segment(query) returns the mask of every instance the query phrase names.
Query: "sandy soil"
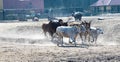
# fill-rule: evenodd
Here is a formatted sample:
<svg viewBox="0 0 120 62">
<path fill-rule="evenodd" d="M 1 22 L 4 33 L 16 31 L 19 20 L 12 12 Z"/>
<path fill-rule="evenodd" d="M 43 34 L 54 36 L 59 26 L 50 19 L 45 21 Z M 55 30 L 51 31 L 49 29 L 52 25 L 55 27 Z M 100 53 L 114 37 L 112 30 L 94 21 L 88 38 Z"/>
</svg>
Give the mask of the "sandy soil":
<svg viewBox="0 0 120 62">
<path fill-rule="evenodd" d="M 64 47 L 51 46 L 47 46 L 31 45 L 24 45 L 9 43 L 11 44 L 7 43 L 9 44 L 5 43 L 2 43 L 1 47 L 0 45 L 0 62 L 73 62 L 71 61 L 76 62 L 119 62 L 120 60 L 120 46 L 91 46 L 87 48 L 83 48 L 79 46 L 80 47 L 69 47 L 71 46 L 67 47 L 68 46 Z"/>
<path fill-rule="evenodd" d="M 81 41 L 78 35 L 77 42 L 78 43 L 77 47 L 74 47 L 74 45 L 68 44 L 63 47 L 59 47 L 54 44 L 54 43 L 50 41 L 50 37 L 45 37 L 42 31 L 41 26 L 43 23 L 47 23 L 47 22 L 46 18 L 45 20 L 43 19 L 38 22 L 30 22 L 32 21 L 26 22 L 14 22 L 4 23 L 0 23 L 0 62 L 120 62 L 120 18 L 118 17 L 104 17 L 104 20 L 97 20 L 98 17 L 83 17 L 83 20 L 87 20 L 88 21 L 92 20 L 92 26 L 99 27 L 103 29 L 104 30 L 104 34 L 100 35 L 97 42 L 97 46 L 94 45 L 94 42 L 93 44 L 89 46 L 85 45 L 81 45 Z M 65 20 L 68 18 L 62 18 Z M 64 39 L 65 43 L 67 43 L 66 39 L 65 41 Z"/>
</svg>

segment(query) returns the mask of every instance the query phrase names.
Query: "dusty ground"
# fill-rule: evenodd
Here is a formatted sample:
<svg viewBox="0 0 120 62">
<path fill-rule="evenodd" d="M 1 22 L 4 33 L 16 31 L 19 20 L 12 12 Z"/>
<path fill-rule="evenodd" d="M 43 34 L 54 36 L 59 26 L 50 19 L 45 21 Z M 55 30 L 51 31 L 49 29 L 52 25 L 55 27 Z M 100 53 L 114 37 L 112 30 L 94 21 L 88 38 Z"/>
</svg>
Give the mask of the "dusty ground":
<svg viewBox="0 0 120 62">
<path fill-rule="evenodd" d="M 120 62 L 120 18 L 118 17 L 104 17 L 104 20 L 97 20 L 98 17 L 83 17 L 83 20 L 87 20 L 88 21 L 93 20 L 92 22 L 92 26 L 99 27 L 103 29 L 104 30 L 104 34 L 99 36 L 97 43 L 97 46 L 92 46 L 80 45 L 81 43 L 79 37 L 77 39 L 78 46 L 77 47 L 73 47 L 75 46 L 70 44 L 63 47 L 59 47 L 55 44 L 50 41 L 50 37 L 45 37 L 41 29 L 42 22 L 43 23 L 47 23 L 47 21 L 43 19 L 41 21 L 37 22 L 30 22 L 32 21 L 26 22 L 18 22 L 0 23 L 0 62 Z M 66 20 L 66 18 L 63 19 Z M 65 41 L 67 42 L 66 39 Z"/>
<path fill-rule="evenodd" d="M 31 45 L 27 45 L 11 44 L 13 43 L 9 44 L 3 43 L 2 44 L 0 47 L 0 62 L 56 62 L 54 61 L 59 62 L 73 62 L 71 61 L 76 62 L 102 62 L 100 61 L 107 62 L 119 62 L 120 60 L 120 46 L 90 46 L 89 48 L 75 47 L 63 47 L 51 46 L 47 46 Z"/>
</svg>

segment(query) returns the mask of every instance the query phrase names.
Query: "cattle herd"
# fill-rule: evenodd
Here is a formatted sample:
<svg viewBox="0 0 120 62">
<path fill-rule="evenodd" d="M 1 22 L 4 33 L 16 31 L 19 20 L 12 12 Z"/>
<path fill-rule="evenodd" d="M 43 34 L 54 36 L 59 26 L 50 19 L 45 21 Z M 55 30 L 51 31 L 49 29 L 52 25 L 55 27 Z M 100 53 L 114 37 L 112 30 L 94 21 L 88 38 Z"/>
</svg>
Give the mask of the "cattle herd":
<svg viewBox="0 0 120 62">
<path fill-rule="evenodd" d="M 91 23 L 92 21 L 87 22 L 89 21 L 81 21 L 82 15 L 82 13 L 81 15 L 78 11 L 78 13 L 73 13 L 72 16 L 73 17 L 76 19 L 74 21 L 64 22 L 62 19 L 52 18 L 49 17 L 48 19 L 49 23 L 43 23 L 42 25 L 42 29 L 46 37 L 46 33 L 48 32 L 52 38 L 51 42 L 52 41 L 54 41 L 54 37 L 55 38 L 59 39 L 59 42 L 57 42 L 58 47 L 59 45 L 63 46 L 64 42 L 63 41 L 63 37 L 65 37 L 69 38 L 69 43 L 73 44 L 73 42 L 76 47 L 76 37 L 79 35 L 82 41 L 82 43 L 83 45 L 85 41 L 86 43 L 86 41 L 90 43 L 91 42 L 95 42 L 95 45 L 97 40 L 97 39 L 99 35 L 99 34 L 103 34 L 103 30 L 101 28 L 91 27 Z M 78 20 L 80 21 L 77 21 Z"/>
</svg>

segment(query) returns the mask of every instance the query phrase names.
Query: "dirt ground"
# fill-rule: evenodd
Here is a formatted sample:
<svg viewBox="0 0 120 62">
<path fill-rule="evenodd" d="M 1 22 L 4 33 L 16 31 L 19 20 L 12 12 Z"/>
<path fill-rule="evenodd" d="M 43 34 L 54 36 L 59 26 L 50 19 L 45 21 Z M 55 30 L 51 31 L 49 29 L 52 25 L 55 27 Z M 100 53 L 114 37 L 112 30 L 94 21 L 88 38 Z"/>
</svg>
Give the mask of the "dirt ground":
<svg viewBox="0 0 120 62">
<path fill-rule="evenodd" d="M 81 41 L 78 35 L 77 42 L 78 43 L 77 47 L 73 47 L 75 46 L 70 44 L 63 46 L 65 47 L 61 47 L 55 46 L 57 45 L 52 42 L 51 41 L 49 35 L 47 36 L 49 37 L 45 37 L 42 31 L 41 26 L 43 23 L 47 23 L 49 22 L 45 19 L 42 19 L 38 22 L 30 22 L 32 21 L 24 22 L 16 22 L 0 23 L 0 62 L 120 62 L 120 18 L 118 17 L 101 17 L 105 19 L 103 20 L 98 20 L 98 17 L 83 17 L 83 20 L 91 21 L 92 19 L 92 26 L 97 27 L 99 27 L 103 29 L 104 33 L 99 36 L 97 42 L 97 46 L 94 45 L 94 42 L 93 44 L 89 46 L 85 45 L 81 45 Z M 64 21 L 68 19 L 63 17 Z M 64 41 L 67 43 L 67 42 L 65 39 Z"/>
</svg>

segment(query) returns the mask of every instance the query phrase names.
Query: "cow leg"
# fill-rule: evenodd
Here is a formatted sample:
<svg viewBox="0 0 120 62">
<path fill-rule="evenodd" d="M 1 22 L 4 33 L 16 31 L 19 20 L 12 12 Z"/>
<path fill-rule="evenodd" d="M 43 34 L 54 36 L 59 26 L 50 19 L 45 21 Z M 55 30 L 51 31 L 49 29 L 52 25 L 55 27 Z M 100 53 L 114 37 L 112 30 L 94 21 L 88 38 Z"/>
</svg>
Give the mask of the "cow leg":
<svg viewBox="0 0 120 62">
<path fill-rule="evenodd" d="M 89 45 L 91 43 L 90 40 L 90 34 L 88 34 L 88 39 Z"/>
<path fill-rule="evenodd" d="M 74 40 L 74 44 L 76 48 L 77 45 L 76 40 Z"/>
<path fill-rule="evenodd" d="M 58 39 L 57 44 L 58 47 L 60 43 L 62 47 L 63 46 L 63 42 L 62 39 L 64 39 L 60 36 L 56 39 Z"/>
<path fill-rule="evenodd" d="M 52 38 L 51 40 L 53 41 L 54 37 L 53 39 L 53 34 L 54 34 L 51 30 L 50 35 Z"/>
<path fill-rule="evenodd" d="M 80 19 L 77 20 L 82 21 Z"/>
<path fill-rule="evenodd" d="M 51 41 L 54 41 L 54 37 L 53 35 Z"/>
<path fill-rule="evenodd" d="M 75 46 L 76 47 L 77 46 L 76 39 L 76 38 L 78 34 L 77 35 L 76 34 L 74 38 Z"/>
<path fill-rule="evenodd" d="M 55 32 L 52 37 L 52 41 L 56 41 L 57 35 Z"/>
<path fill-rule="evenodd" d="M 52 32 L 50 31 L 48 31 L 49 34 L 52 38 Z"/>
<path fill-rule="evenodd" d="M 95 45 L 97 45 L 97 37 L 98 39 L 97 35 L 94 40 L 95 41 Z"/>
<path fill-rule="evenodd" d="M 92 40 L 90 41 L 93 42 L 94 42 L 94 37 L 95 36 L 91 35 Z"/>
<path fill-rule="evenodd" d="M 46 37 L 46 32 L 44 30 L 43 32 Z"/>
<path fill-rule="evenodd" d="M 82 41 L 82 44 L 85 44 L 83 42 L 83 38 L 81 33 L 79 34 Z"/>
<path fill-rule="evenodd" d="M 90 42 L 90 35 L 91 34 L 87 33 L 88 39 L 89 44 Z"/>
<path fill-rule="evenodd" d="M 91 42 L 93 43 L 95 41 L 94 38 L 95 37 L 92 37 L 92 41 Z"/>
<path fill-rule="evenodd" d="M 63 36 L 61 40 L 62 40 L 61 42 L 61 46 L 63 46 L 63 38 Z"/>
<path fill-rule="evenodd" d="M 69 38 L 73 39 L 72 40 L 72 42 L 74 42 L 75 47 L 76 45 L 76 37 L 78 36 L 74 36 Z"/>
<path fill-rule="evenodd" d="M 69 38 L 69 43 L 73 44 L 71 43 L 75 42 L 74 38 L 72 37 L 75 37 L 71 35 Z"/>
<path fill-rule="evenodd" d="M 85 36 L 85 43 L 86 41 L 88 45 L 89 44 L 90 46 L 89 37 L 88 33 L 86 33 Z"/>
<path fill-rule="evenodd" d="M 79 21 L 81 21 L 81 17 L 80 16 Z"/>
<path fill-rule="evenodd" d="M 84 37 L 85 37 L 84 41 L 86 42 L 87 34 L 85 34 Z"/>
<path fill-rule="evenodd" d="M 77 21 L 77 18 L 75 16 L 75 21 Z"/>
<path fill-rule="evenodd" d="M 73 41 L 75 45 L 76 48 L 76 41 L 75 37 Z"/>
<path fill-rule="evenodd" d="M 57 38 L 58 42 L 57 40 L 57 45 L 58 47 L 61 41 L 61 37 L 59 37 Z"/>
<path fill-rule="evenodd" d="M 70 42 L 70 37 L 69 39 L 69 43 L 72 44 L 71 40 Z"/>
</svg>

